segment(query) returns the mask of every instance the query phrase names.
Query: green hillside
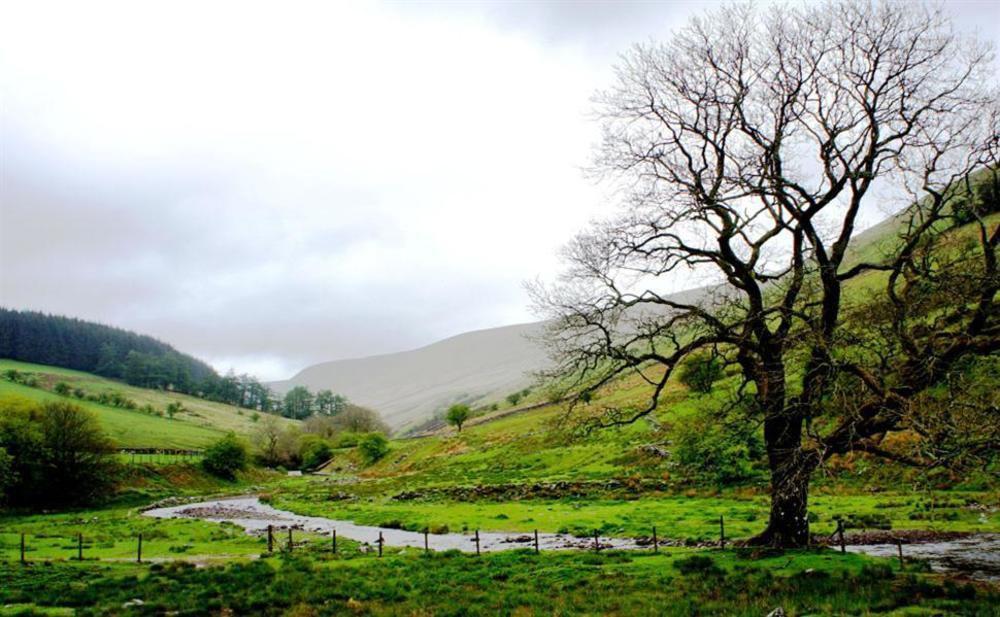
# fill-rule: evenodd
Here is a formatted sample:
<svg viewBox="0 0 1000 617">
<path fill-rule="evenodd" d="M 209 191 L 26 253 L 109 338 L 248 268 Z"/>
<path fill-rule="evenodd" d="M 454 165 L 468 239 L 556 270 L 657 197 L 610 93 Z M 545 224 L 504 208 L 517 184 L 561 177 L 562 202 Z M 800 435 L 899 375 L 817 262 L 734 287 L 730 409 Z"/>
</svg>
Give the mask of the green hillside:
<svg viewBox="0 0 1000 617">
<path fill-rule="evenodd" d="M 255 415 L 253 411 L 177 393 L 141 388 L 78 371 L 5 359 L 0 359 L 0 376 L 12 369 L 36 379 L 38 386 L 32 387 L 0 378 L 0 396 L 17 396 L 39 401 L 69 400 L 94 413 L 108 434 L 119 447 L 152 448 L 200 448 L 217 440 L 229 431 L 245 436 L 251 433 L 255 425 Z M 80 389 L 87 395 L 95 395 L 116 393 L 135 403 L 137 409 L 127 409 L 73 396 L 61 396 L 52 391 L 59 382 L 67 384 L 71 390 Z M 166 408 L 171 403 L 178 403 L 183 407 L 173 418 L 167 417 Z M 294 420 L 278 418 L 284 424 L 294 424 Z"/>
</svg>

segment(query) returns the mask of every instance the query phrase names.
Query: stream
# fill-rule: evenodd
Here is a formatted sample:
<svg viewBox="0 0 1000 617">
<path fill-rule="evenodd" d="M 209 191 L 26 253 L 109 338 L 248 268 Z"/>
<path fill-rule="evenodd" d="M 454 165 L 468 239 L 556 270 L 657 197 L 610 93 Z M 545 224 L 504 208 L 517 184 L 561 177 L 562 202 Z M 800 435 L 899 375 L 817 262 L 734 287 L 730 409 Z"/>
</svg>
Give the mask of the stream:
<svg viewBox="0 0 1000 617">
<path fill-rule="evenodd" d="M 157 518 L 192 518 L 218 522 L 230 522 L 244 528 L 250 534 L 264 533 L 270 524 L 276 529 L 290 528 L 319 533 L 329 533 L 335 529 L 338 536 L 375 546 L 381 531 L 385 545 L 419 548 L 424 549 L 425 535 L 420 532 L 361 525 L 348 521 L 300 515 L 275 508 L 259 501 L 258 497 L 238 497 L 146 510 L 143 514 Z M 529 533 L 480 532 L 480 551 L 487 552 L 534 547 L 534 535 Z M 445 533 L 427 535 L 428 548 L 437 551 L 456 549 L 465 552 L 472 552 L 476 550 L 473 534 Z M 593 549 L 593 538 L 579 538 L 565 534 L 538 533 L 538 541 L 540 550 Z M 599 542 L 602 549 L 633 549 L 641 547 L 635 539 L 600 537 Z"/>
<path fill-rule="evenodd" d="M 952 540 L 902 544 L 904 560 L 914 558 L 927 561 L 935 572 L 963 574 L 973 579 L 996 582 L 1000 582 L 1000 534 L 976 534 Z M 871 544 L 869 545 L 846 545 L 846 551 L 880 557 L 897 558 L 898 548 L 896 544 Z"/>
<path fill-rule="evenodd" d="M 159 518 L 188 518 L 237 524 L 251 534 L 264 533 L 269 525 L 281 530 L 289 528 L 318 533 L 329 533 L 335 529 L 338 536 L 375 546 L 381 532 L 385 545 L 424 549 L 424 533 L 356 524 L 348 521 L 300 515 L 263 504 L 255 495 L 149 509 L 143 515 Z M 958 573 L 980 580 L 1000 581 L 1000 534 L 977 534 L 957 539 L 903 544 L 904 558 L 916 558 L 927 561 L 935 572 Z M 534 535 L 526 533 L 480 532 L 480 551 L 487 552 L 534 547 Z M 437 551 L 456 549 L 465 552 L 476 551 L 474 536 L 465 532 L 427 535 L 428 548 Z M 594 549 L 593 538 L 580 538 L 566 534 L 538 533 L 539 548 L 543 550 Z M 898 547 L 894 544 L 847 545 L 847 551 L 881 557 L 896 558 Z M 649 549 L 649 542 L 645 539 L 600 537 L 601 549 Z M 665 539 L 661 544 L 665 546 L 673 543 Z"/>
</svg>

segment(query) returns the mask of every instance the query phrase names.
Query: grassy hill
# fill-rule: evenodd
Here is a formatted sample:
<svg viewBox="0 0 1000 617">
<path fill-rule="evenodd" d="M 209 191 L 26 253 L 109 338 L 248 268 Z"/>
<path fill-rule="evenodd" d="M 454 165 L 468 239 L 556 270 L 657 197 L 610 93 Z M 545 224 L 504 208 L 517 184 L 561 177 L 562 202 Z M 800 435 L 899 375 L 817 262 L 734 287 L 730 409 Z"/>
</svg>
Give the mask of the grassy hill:
<svg viewBox="0 0 1000 617">
<path fill-rule="evenodd" d="M 105 430 L 119 447 L 200 448 L 215 441 L 230 431 L 246 436 L 251 433 L 255 425 L 254 412 L 177 393 L 135 387 L 88 373 L 55 367 L 0 359 L 0 375 L 9 370 L 15 370 L 35 378 L 38 386 L 32 387 L 0 378 L 0 397 L 13 395 L 39 401 L 69 400 L 94 413 Z M 117 393 L 136 404 L 137 409 L 128 409 L 72 396 L 60 396 L 51 390 L 58 382 L 64 382 L 72 389 L 79 389 L 88 395 L 98 395 L 102 393 Z M 173 402 L 182 404 L 182 410 L 172 418 L 166 416 L 166 406 Z M 281 423 L 293 423 L 296 421 L 280 418 Z"/>
</svg>

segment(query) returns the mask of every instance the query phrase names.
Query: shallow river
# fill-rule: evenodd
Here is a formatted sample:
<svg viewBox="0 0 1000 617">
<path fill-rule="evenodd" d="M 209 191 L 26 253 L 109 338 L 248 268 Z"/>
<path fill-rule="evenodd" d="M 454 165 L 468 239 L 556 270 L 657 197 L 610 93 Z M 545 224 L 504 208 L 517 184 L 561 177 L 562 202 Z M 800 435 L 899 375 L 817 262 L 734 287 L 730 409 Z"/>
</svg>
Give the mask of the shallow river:
<svg viewBox="0 0 1000 617">
<path fill-rule="evenodd" d="M 256 496 L 207 501 L 147 510 L 144 515 L 160 518 L 192 518 L 220 522 L 231 522 L 254 534 L 264 532 L 270 524 L 276 529 L 291 528 L 327 534 L 336 529 L 337 536 L 375 545 L 381 532 L 386 546 L 424 548 L 425 537 L 423 533 L 361 525 L 346 521 L 300 515 L 261 503 Z M 904 557 L 926 559 L 935 571 L 958 572 L 983 580 L 1000 581 L 1000 534 L 979 534 L 960 539 L 938 542 L 903 544 Z M 480 551 L 496 551 L 534 547 L 534 538 L 532 534 L 514 533 L 480 532 Z M 540 550 L 593 549 L 593 538 L 584 539 L 564 534 L 540 533 L 538 539 Z M 467 552 L 476 551 L 473 535 L 448 533 L 444 534 L 430 534 L 427 538 L 429 549 L 437 551 L 455 549 Z M 847 545 L 847 551 L 883 557 L 896 557 L 896 544 L 874 544 L 870 545 Z M 649 548 L 648 542 L 640 542 L 635 539 L 600 537 L 600 548 L 634 549 Z"/>
<path fill-rule="evenodd" d="M 902 544 L 904 559 L 915 558 L 928 561 L 934 571 L 960 573 L 979 580 L 1000 581 L 1000 534 L 976 534 L 966 537 L 948 541 Z M 871 545 L 847 545 L 847 551 L 881 557 L 898 558 L 898 548 L 896 544 L 875 544 Z"/>
<path fill-rule="evenodd" d="M 291 528 L 320 533 L 328 533 L 335 529 L 338 536 L 375 545 L 381 531 L 385 545 L 424 548 L 425 537 L 423 533 L 361 525 L 346 521 L 300 515 L 274 508 L 261 502 L 255 497 L 230 498 L 148 510 L 143 514 L 158 518 L 194 518 L 218 522 L 227 521 L 242 527 L 249 533 L 261 533 L 271 524 L 277 529 Z M 485 552 L 534 547 L 533 534 L 514 533 L 480 532 L 480 550 Z M 437 551 L 456 549 L 470 553 L 476 550 L 474 538 L 471 534 L 446 533 L 427 535 L 428 548 Z M 538 533 L 539 549 L 546 550 L 593 548 L 595 541 L 562 534 Z M 601 548 L 638 548 L 639 544 L 633 539 L 603 537 L 599 539 Z"/>
</svg>

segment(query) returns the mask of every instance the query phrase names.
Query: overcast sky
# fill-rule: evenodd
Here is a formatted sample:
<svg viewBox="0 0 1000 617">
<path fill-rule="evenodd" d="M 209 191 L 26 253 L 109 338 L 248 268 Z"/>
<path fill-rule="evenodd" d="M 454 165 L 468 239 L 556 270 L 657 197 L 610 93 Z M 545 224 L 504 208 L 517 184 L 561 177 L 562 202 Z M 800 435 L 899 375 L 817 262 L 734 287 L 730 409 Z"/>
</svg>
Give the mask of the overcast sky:
<svg viewBox="0 0 1000 617">
<path fill-rule="evenodd" d="M 559 271 L 558 248 L 592 218 L 609 213 L 607 195 L 582 175 L 598 131 L 589 115 L 592 92 L 609 84 L 615 56 L 633 42 L 663 36 L 715 2 L 623 3 L 584 2 L 381 4 L 326 2 L 48 2 L 32 0 L 0 3 L 0 305 L 78 316 L 154 335 L 217 366 L 278 380 L 319 361 L 409 349 L 464 331 L 532 320 L 522 282 Z M 949 2 L 960 26 L 993 40 L 1000 38 L 1000 1 Z"/>
</svg>

